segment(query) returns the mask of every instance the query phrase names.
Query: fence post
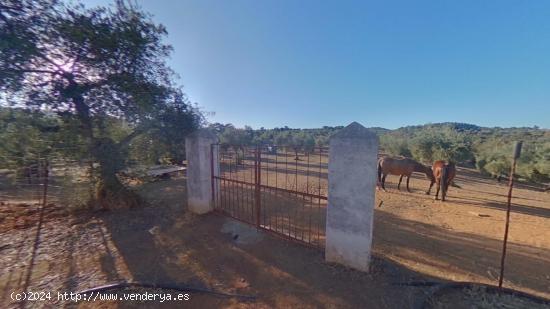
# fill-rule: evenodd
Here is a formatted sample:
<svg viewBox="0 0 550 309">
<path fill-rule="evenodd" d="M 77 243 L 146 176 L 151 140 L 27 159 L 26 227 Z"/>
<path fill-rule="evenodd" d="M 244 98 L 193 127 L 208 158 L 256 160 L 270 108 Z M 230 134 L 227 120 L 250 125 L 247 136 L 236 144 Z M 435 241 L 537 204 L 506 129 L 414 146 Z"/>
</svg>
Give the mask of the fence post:
<svg viewBox="0 0 550 309">
<path fill-rule="evenodd" d="M 517 160 L 520 156 L 523 142 L 519 141 L 515 143 L 514 149 L 513 158 L 509 180 L 509 189 L 507 199 L 507 209 L 506 218 L 505 229 L 501 259 L 499 281 L 499 288 L 502 288 L 504 272 L 504 267 L 508 237 L 510 216 L 511 206 L 512 192 L 514 184 L 514 175 L 515 173 Z"/>
<path fill-rule="evenodd" d="M 326 261 L 338 263 L 363 271 L 368 271 L 371 253 L 375 189 L 377 178 L 378 137 L 375 133 L 370 131 L 357 122 L 353 122 L 330 138 L 328 174 L 328 197 L 325 256 Z"/>
<path fill-rule="evenodd" d="M 255 196 L 254 200 L 256 221 L 256 225 L 259 229 L 261 225 L 261 187 L 260 189 L 261 183 L 261 147 L 256 145 L 255 152 L 255 189 Z"/>
<path fill-rule="evenodd" d="M 218 143 L 218 139 L 214 133 L 205 129 L 200 129 L 186 137 L 185 145 L 186 149 L 187 169 L 187 200 L 188 208 L 192 213 L 203 214 L 214 210 L 214 200 L 215 192 L 211 191 L 216 187 L 212 185 L 212 171 L 216 172 L 219 171 L 219 166 L 218 153 L 212 150 L 210 145 Z"/>
</svg>

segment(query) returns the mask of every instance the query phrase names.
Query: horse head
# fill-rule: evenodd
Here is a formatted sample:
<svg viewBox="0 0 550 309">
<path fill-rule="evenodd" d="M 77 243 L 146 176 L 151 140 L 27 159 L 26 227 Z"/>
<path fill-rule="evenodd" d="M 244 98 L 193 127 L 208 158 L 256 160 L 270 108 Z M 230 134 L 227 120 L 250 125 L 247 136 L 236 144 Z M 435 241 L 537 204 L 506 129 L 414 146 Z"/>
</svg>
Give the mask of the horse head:
<svg viewBox="0 0 550 309">
<path fill-rule="evenodd" d="M 424 166 L 423 164 L 423 172 L 425 173 L 427 178 L 432 182 L 436 181 L 435 180 L 435 177 L 432 168 L 429 166 Z"/>
</svg>

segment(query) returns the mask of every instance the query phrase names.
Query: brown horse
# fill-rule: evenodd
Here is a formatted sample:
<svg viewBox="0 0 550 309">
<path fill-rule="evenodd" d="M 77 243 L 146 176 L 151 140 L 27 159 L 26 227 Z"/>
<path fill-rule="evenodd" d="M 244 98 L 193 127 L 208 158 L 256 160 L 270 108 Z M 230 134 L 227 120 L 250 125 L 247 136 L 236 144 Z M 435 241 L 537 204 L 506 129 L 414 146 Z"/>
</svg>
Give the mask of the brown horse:
<svg viewBox="0 0 550 309">
<path fill-rule="evenodd" d="M 418 172 L 425 173 L 428 178 L 433 182 L 433 173 L 429 166 L 425 166 L 411 159 L 407 158 L 399 158 L 383 157 L 378 160 L 378 181 L 384 191 L 385 191 L 385 179 L 388 174 L 399 175 L 400 177 L 398 185 L 398 190 L 400 190 L 400 185 L 402 181 L 403 176 L 407 176 L 406 187 L 408 192 L 411 192 L 409 188 L 409 183 L 410 177 L 413 172 Z"/>
<path fill-rule="evenodd" d="M 442 201 L 445 201 L 447 191 L 449 186 L 454 178 L 456 174 L 456 168 L 453 162 L 446 163 L 445 161 L 440 160 L 434 162 L 432 168 L 434 178 L 431 183 L 429 189 L 429 190 L 425 193 L 429 195 L 432 187 L 435 181 L 437 185 L 435 200 L 438 200 L 438 196 L 441 189 L 441 197 Z"/>
</svg>

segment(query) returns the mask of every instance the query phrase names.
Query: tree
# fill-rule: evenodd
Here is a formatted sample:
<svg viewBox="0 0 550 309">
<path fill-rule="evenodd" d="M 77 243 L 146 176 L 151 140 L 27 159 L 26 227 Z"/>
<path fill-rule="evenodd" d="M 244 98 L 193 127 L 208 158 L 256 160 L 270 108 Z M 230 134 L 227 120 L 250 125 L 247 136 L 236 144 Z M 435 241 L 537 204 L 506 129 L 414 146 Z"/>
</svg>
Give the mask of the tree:
<svg viewBox="0 0 550 309">
<path fill-rule="evenodd" d="M 315 138 L 310 134 L 303 131 L 299 134 L 299 139 L 302 144 L 302 149 L 306 152 L 304 153 L 310 154 L 314 152 L 316 143 Z"/>
<path fill-rule="evenodd" d="M 236 165 L 240 165 L 245 155 L 245 146 L 252 144 L 253 133 L 250 127 L 243 129 L 236 128 L 232 127 L 227 127 L 220 137 L 220 142 L 224 148 L 232 148 L 235 152 Z"/>
<path fill-rule="evenodd" d="M 285 131 L 281 131 L 275 134 L 273 138 L 275 144 L 280 147 L 291 148 L 295 155 L 295 160 L 300 160 L 298 155 L 301 150 L 307 153 L 313 153 L 316 143 L 316 141 L 312 134 L 306 132 L 302 130 L 287 130 Z"/>
<path fill-rule="evenodd" d="M 62 116 L 74 115 L 79 123 L 79 133 L 86 141 L 90 155 L 99 163 L 100 180 L 96 195 L 102 206 L 121 205 L 133 206 L 139 203 L 137 196 L 123 186 L 117 177 L 117 172 L 124 167 L 124 151 L 135 137 L 155 129 L 160 132 L 169 127 L 176 127 L 179 121 L 186 122 L 185 129 L 189 131 L 201 124 L 202 117 L 194 110 L 189 108 L 189 103 L 179 88 L 173 84 L 173 73 L 164 62 L 172 48 L 161 41 L 167 30 L 161 25 L 155 24 L 148 15 L 136 7 L 118 0 L 111 8 L 100 7 L 87 9 L 80 5 L 69 5 L 53 0 L 7 0 L 0 3 L 0 93 L 3 101 L 30 109 L 48 109 Z M 118 142 L 102 132 L 103 121 L 107 116 L 123 119 L 131 125 L 132 131 Z"/>
<path fill-rule="evenodd" d="M 396 156 L 413 157 L 411 152 L 406 138 L 401 137 L 390 134 L 385 134 L 380 137 L 380 141 L 381 147 L 384 151 L 392 155 Z M 427 147 L 430 148 L 432 147 Z"/>
<path fill-rule="evenodd" d="M 467 161 L 473 159 L 472 147 L 470 139 L 466 134 L 460 133 L 455 130 L 447 128 L 438 129 L 432 128 L 428 128 L 417 133 L 410 144 L 411 144 L 411 152 L 414 157 L 419 160 L 428 163 L 438 160 L 447 160 L 457 162 Z"/>
<path fill-rule="evenodd" d="M 59 123 L 55 117 L 48 117 L 41 113 L 28 111 L 20 109 L 0 108 L 0 168 L 6 168 L 20 170 L 28 167 L 50 156 L 54 152 L 56 148 L 52 147 L 56 142 L 56 136 L 60 129 Z"/>
</svg>

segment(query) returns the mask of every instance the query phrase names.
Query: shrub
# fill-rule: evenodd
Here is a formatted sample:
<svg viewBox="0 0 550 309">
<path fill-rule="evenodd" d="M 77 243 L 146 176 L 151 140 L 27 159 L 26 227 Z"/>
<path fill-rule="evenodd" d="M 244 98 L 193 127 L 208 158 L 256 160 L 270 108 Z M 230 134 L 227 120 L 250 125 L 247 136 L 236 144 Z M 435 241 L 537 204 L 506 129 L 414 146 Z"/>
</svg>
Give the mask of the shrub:
<svg viewBox="0 0 550 309">
<path fill-rule="evenodd" d="M 411 144 L 411 152 L 414 158 L 425 163 L 431 163 L 437 160 L 445 160 L 457 162 L 461 162 L 471 160 L 474 158 L 470 139 L 466 134 L 457 132 L 447 128 L 440 129 L 428 128 L 417 133 L 410 144 Z"/>
<path fill-rule="evenodd" d="M 412 157 L 412 154 L 409 148 L 408 142 L 405 138 L 401 137 L 394 136 L 390 134 L 386 134 L 380 137 L 380 142 L 381 148 L 386 152 L 392 155 L 397 156 Z"/>
</svg>

